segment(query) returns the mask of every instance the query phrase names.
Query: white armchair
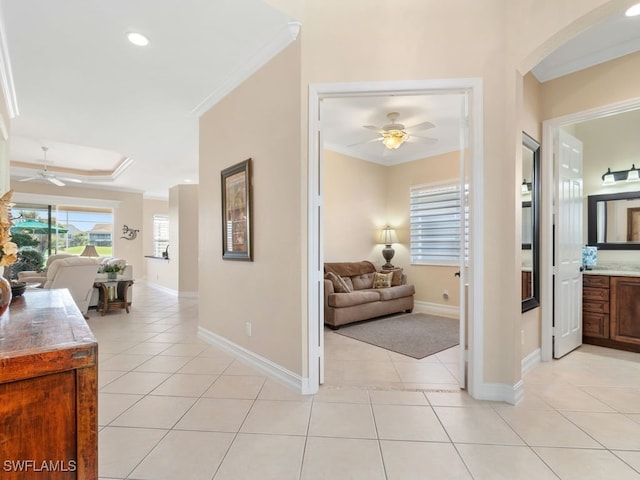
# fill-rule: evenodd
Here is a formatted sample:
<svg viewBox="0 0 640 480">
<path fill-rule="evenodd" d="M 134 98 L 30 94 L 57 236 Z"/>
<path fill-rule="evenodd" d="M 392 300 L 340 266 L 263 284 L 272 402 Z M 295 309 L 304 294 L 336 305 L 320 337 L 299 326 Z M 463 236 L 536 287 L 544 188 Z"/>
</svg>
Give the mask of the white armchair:
<svg viewBox="0 0 640 480">
<path fill-rule="evenodd" d="M 68 258 L 59 259 L 52 262 L 47 270 L 46 279 L 42 287 L 46 289 L 67 288 L 82 314 L 86 316 L 90 300 L 93 290 L 93 286 L 100 262 L 97 258 L 76 256 L 72 256 Z"/>
<path fill-rule="evenodd" d="M 46 281 L 47 271 L 50 265 L 53 261 L 70 257 L 75 255 L 64 253 L 60 253 L 58 254 L 53 254 L 48 257 L 45 265 L 45 269 L 41 272 L 24 270 L 17 273 L 17 278 L 19 282 L 34 283 L 43 283 Z"/>
</svg>

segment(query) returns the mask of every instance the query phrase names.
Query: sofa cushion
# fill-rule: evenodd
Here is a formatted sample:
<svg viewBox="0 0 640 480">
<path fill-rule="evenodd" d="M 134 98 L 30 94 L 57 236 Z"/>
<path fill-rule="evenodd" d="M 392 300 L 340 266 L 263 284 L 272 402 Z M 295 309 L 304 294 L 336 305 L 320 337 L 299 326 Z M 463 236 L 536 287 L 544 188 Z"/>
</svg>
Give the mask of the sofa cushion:
<svg viewBox="0 0 640 480">
<path fill-rule="evenodd" d="M 353 285 L 353 290 L 359 290 L 368 289 L 372 288 L 373 284 L 374 272 L 370 272 L 372 273 L 367 273 L 359 275 L 355 275 L 350 277 Z"/>
<path fill-rule="evenodd" d="M 348 307 L 368 303 L 375 302 L 380 300 L 380 296 L 377 291 L 353 291 L 350 293 L 334 293 L 329 295 L 327 300 L 330 307 L 340 308 L 341 307 Z"/>
<path fill-rule="evenodd" d="M 410 284 L 404 284 L 406 285 L 393 286 L 389 288 L 377 289 L 376 292 L 378 292 L 382 301 L 391 300 L 411 296 L 415 294 L 415 290 L 414 285 Z"/>
<path fill-rule="evenodd" d="M 351 288 L 347 284 L 343 278 L 337 275 L 332 272 L 327 272 L 324 278 L 332 282 L 335 293 L 347 293 L 351 292 Z"/>
<path fill-rule="evenodd" d="M 324 272 L 332 272 L 339 276 L 346 277 L 352 277 L 358 275 L 375 272 L 375 267 L 370 261 L 363 261 L 359 262 L 348 262 L 326 263 L 324 265 Z"/>
<path fill-rule="evenodd" d="M 373 288 L 376 289 L 387 288 L 391 287 L 391 283 L 393 276 L 393 272 L 385 273 L 375 272 L 373 279 Z"/>
</svg>

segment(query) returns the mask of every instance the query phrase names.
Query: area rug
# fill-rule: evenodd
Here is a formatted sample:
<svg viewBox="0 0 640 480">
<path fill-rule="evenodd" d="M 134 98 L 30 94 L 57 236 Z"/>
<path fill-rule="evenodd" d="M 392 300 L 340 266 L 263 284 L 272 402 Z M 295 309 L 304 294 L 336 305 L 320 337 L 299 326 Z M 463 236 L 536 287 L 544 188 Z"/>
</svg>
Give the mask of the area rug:
<svg viewBox="0 0 640 480">
<path fill-rule="evenodd" d="M 450 319 L 422 313 L 412 313 L 375 319 L 344 326 L 334 332 L 336 333 L 417 359 L 423 358 L 459 344 L 459 321 L 455 319 Z"/>
</svg>

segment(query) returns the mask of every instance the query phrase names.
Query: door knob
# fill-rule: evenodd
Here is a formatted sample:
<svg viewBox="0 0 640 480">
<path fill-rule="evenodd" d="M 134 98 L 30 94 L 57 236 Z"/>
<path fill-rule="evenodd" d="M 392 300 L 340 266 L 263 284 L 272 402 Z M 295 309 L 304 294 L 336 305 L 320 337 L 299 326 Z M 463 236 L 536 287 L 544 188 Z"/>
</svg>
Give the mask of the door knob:
<svg viewBox="0 0 640 480">
<path fill-rule="evenodd" d="M 460 277 L 461 274 L 460 270 L 458 271 L 454 274 L 454 276 L 459 277 Z"/>
</svg>

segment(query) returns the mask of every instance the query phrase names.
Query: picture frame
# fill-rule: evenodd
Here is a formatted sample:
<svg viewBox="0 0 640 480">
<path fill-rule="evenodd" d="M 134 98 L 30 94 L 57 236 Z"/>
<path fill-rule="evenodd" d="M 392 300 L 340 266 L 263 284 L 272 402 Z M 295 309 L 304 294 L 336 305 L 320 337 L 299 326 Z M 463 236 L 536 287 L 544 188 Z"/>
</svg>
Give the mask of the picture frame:
<svg viewBox="0 0 640 480">
<path fill-rule="evenodd" d="M 222 219 L 222 257 L 226 260 L 232 260 L 253 261 L 252 243 L 252 163 L 251 158 L 229 167 L 221 171 Z"/>
</svg>

